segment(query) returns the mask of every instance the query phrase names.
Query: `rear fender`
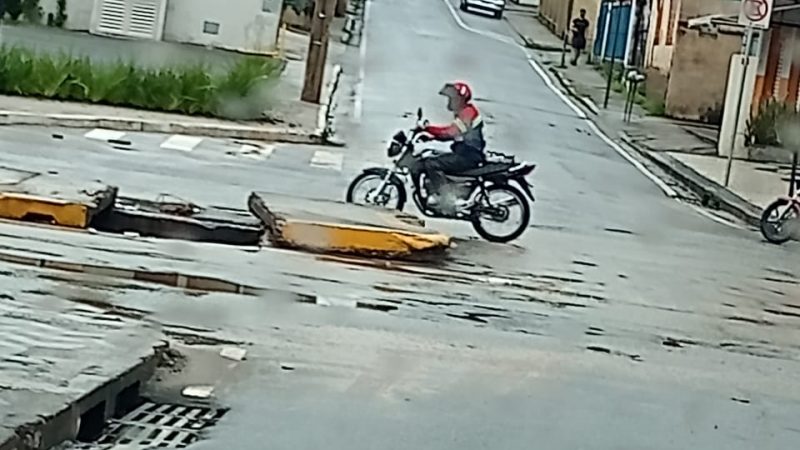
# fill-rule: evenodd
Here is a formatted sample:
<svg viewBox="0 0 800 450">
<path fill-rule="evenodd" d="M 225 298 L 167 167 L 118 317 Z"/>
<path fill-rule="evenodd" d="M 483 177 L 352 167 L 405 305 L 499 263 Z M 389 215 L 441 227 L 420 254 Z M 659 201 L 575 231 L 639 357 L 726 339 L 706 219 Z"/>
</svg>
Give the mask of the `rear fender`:
<svg viewBox="0 0 800 450">
<path fill-rule="evenodd" d="M 531 188 L 534 187 L 523 177 L 518 177 L 513 179 L 517 183 L 530 199 L 532 202 L 536 202 Z"/>
</svg>

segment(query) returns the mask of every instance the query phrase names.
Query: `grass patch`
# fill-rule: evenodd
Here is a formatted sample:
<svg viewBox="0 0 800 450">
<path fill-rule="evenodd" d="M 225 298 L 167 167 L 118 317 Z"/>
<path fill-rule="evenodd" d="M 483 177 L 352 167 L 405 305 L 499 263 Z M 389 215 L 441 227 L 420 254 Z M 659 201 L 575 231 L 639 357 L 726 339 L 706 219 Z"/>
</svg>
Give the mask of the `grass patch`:
<svg viewBox="0 0 800 450">
<path fill-rule="evenodd" d="M 93 63 L 87 58 L 75 58 L 68 55 L 38 54 L 32 51 L 16 47 L 0 47 L 0 93 L 66 101 L 84 102 L 194 115 L 214 116 L 236 119 L 255 119 L 261 117 L 266 107 L 267 94 L 281 72 L 279 60 L 254 56 L 244 57 L 224 71 L 211 71 L 203 64 L 156 69 L 141 68 L 127 62 L 107 63 Z"/>
</svg>

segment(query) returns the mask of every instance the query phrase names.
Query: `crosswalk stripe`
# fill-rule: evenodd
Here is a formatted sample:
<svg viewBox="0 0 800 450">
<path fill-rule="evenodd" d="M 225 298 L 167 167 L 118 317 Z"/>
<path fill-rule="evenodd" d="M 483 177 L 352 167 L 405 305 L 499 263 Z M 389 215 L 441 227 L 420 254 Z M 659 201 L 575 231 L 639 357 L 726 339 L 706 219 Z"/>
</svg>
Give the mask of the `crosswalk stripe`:
<svg viewBox="0 0 800 450">
<path fill-rule="evenodd" d="M 127 133 L 120 131 L 97 128 L 91 130 L 83 135 L 88 139 L 104 141 L 119 140 L 123 138 Z"/>
<path fill-rule="evenodd" d="M 317 150 L 313 155 L 310 165 L 314 167 L 329 169 L 340 171 L 342 170 L 343 160 L 343 153 L 337 153 L 321 150 Z"/>
<path fill-rule="evenodd" d="M 193 150 L 198 145 L 203 141 L 203 137 L 179 135 L 172 135 L 159 146 L 164 149 L 177 150 L 189 152 Z"/>
</svg>

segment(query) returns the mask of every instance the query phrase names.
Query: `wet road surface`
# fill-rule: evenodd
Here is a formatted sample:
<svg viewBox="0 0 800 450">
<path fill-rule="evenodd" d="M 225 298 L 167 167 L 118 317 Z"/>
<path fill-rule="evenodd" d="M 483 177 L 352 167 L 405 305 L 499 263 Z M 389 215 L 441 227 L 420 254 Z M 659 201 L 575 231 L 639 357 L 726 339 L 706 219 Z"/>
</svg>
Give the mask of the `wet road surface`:
<svg viewBox="0 0 800 450">
<path fill-rule="evenodd" d="M 421 105 L 432 120 L 445 120 L 444 99 L 434 96 L 443 82 L 462 78 L 472 84 L 486 118 L 491 146 L 540 164 L 533 176 L 537 197 L 531 229 L 515 244 L 502 246 L 477 241 L 468 225 L 434 221 L 432 225 L 457 237 L 460 245 L 442 268 L 397 263 L 390 267 L 271 249 L 258 250 L 185 242 L 129 238 L 0 224 L 0 254 L 29 255 L 98 265 L 208 275 L 268 290 L 247 296 L 208 294 L 195 297 L 167 288 L 98 287 L 112 304 L 140 310 L 154 323 L 201 330 L 248 347 L 249 358 L 233 369 L 197 370 L 193 383 L 214 372 L 218 401 L 233 408 L 197 447 L 220 448 L 235 444 L 240 448 L 528 448 L 534 443 L 553 449 L 790 448 L 797 438 L 798 392 L 794 374 L 800 369 L 800 282 L 797 246 L 769 247 L 751 232 L 718 224 L 666 196 L 654 184 L 610 148 L 535 74 L 523 52 L 513 44 L 503 21 L 456 13 L 480 35 L 461 27 L 441 0 L 371 1 L 361 96 L 344 105 L 338 129 L 349 142 L 346 148 L 322 150 L 340 155 L 341 164 L 313 165 L 318 148 L 278 145 L 243 153 L 241 143 L 209 139 L 187 152 L 160 148 L 166 136 L 129 133 L 130 145 L 122 149 L 84 137 L 86 131 L 0 128 L 3 165 L 101 179 L 119 186 L 123 195 L 151 198 L 166 192 L 201 204 L 244 208 L 249 191 L 269 191 L 340 200 L 350 178 L 371 161 L 381 163 L 387 136 L 411 123 L 407 114 Z M 37 271 L 10 265 L 11 277 L 35 278 Z M 63 284 L 86 284 L 81 275 L 61 274 Z M 191 351 L 212 351 L 195 345 Z"/>
</svg>

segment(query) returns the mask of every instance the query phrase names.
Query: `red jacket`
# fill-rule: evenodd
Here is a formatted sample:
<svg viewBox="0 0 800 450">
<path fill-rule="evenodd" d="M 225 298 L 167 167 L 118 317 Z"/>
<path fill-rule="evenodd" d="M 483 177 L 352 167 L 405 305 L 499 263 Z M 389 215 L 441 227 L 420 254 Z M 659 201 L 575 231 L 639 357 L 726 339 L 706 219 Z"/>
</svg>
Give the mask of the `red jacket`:
<svg viewBox="0 0 800 450">
<path fill-rule="evenodd" d="M 442 141 L 450 141 L 452 140 L 463 143 L 478 150 L 482 151 L 485 146 L 485 142 L 483 136 L 483 122 L 479 111 L 476 106 L 470 103 L 465 106 L 455 117 L 453 123 L 446 125 L 430 125 L 426 127 L 425 131 L 432 135 L 435 139 Z"/>
</svg>

